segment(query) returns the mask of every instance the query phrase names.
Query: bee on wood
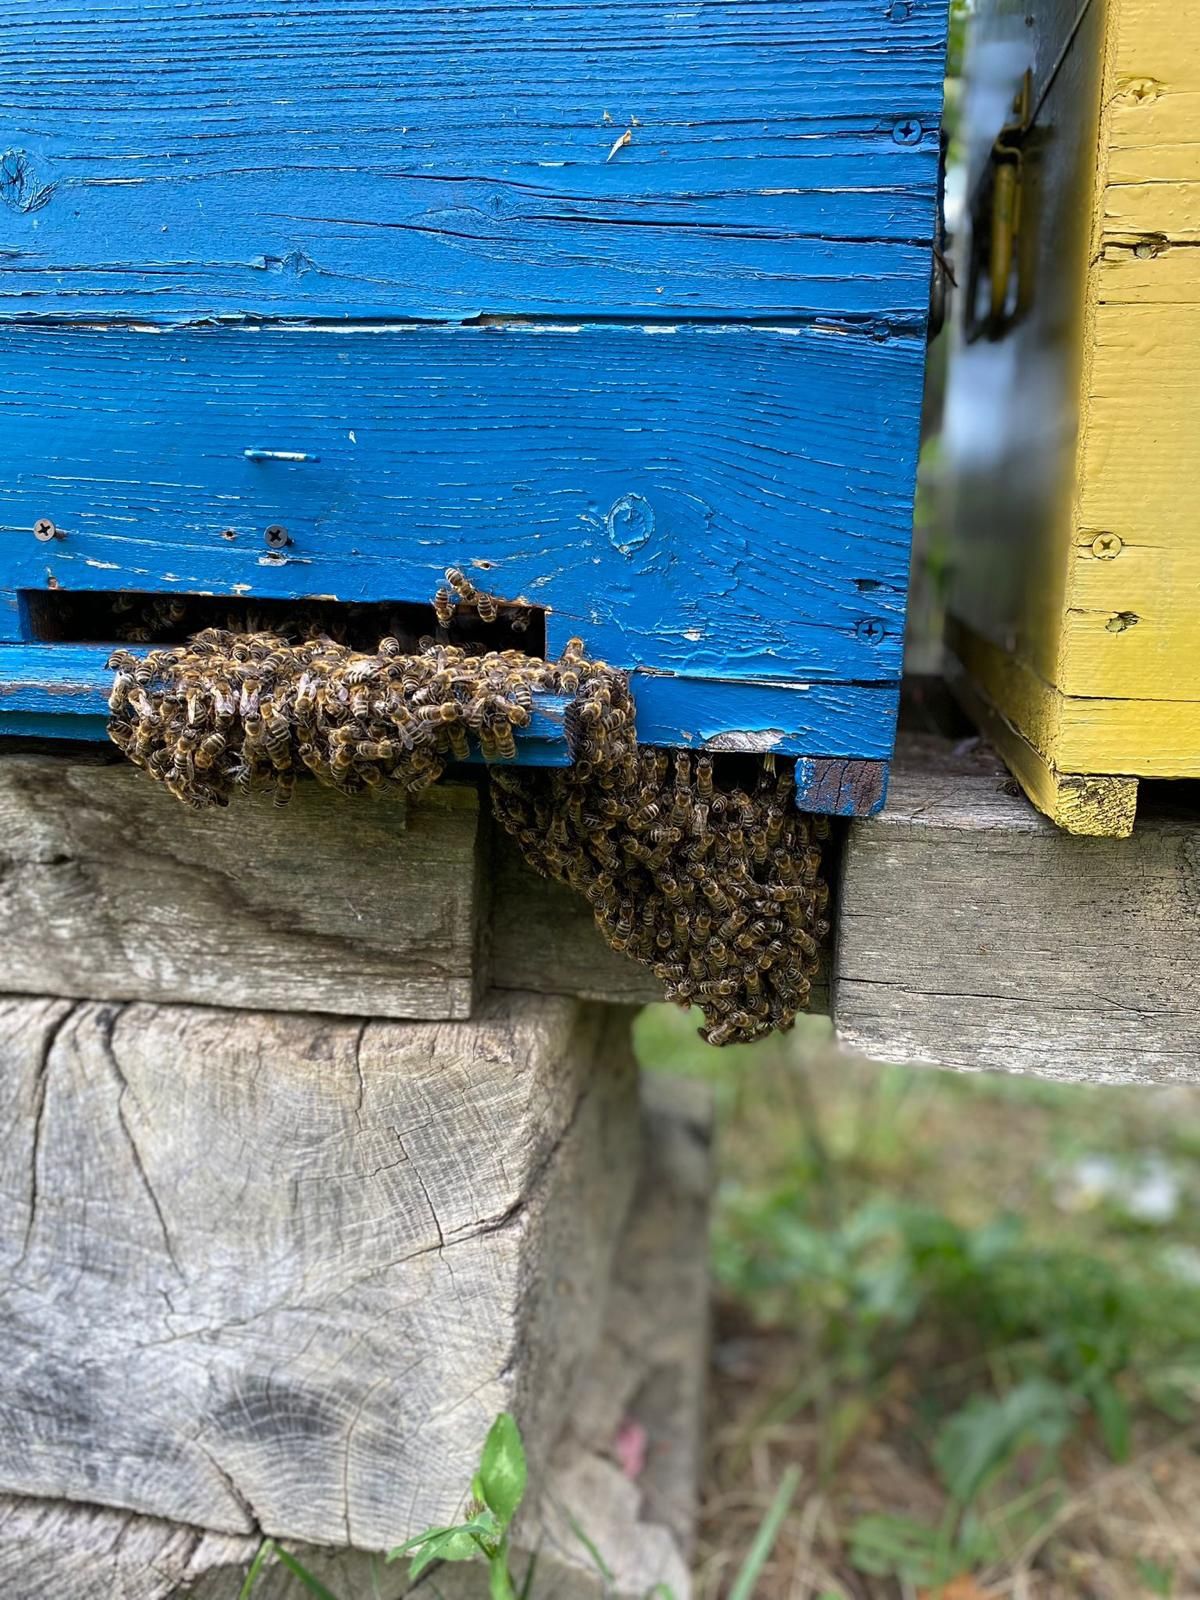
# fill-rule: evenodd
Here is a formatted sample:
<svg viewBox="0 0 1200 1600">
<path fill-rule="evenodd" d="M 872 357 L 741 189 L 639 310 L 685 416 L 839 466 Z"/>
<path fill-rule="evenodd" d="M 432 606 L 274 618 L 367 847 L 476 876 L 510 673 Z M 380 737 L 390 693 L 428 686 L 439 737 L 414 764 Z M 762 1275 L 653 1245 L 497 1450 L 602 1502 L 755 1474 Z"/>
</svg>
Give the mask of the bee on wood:
<svg viewBox="0 0 1200 1600">
<path fill-rule="evenodd" d="M 224 754 L 227 747 L 226 735 L 220 731 L 213 731 L 202 738 L 194 756 L 196 767 L 202 770 L 209 768 Z"/>
</svg>

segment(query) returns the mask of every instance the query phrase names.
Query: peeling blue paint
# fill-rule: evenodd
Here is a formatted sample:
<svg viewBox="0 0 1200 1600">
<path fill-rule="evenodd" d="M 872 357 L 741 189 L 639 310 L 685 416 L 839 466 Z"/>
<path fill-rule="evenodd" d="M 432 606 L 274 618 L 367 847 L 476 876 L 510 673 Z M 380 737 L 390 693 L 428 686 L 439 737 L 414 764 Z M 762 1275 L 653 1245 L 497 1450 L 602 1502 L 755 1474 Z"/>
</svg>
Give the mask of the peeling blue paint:
<svg viewBox="0 0 1200 1600">
<path fill-rule="evenodd" d="M 49 9 L 0 0 L 0 97 L 7 117 L 0 180 L 7 232 L 0 312 L 0 655 L 17 675 L 0 688 L 0 728 L 99 730 L 95 701 L 71 707 L 72 674 L 96 669 L 23 632 L 23 591 L 132 588 L 265 597 L 427 601 L 449 564 L 485 571 L 495 592 L 546 607 L 549 650 L 579 632 L 591 653 L 633 673 L 641 738 L 671 744 L 774 748 L 813 761 L 806 792 L 831 809 L 858 803 L 862 775 L 828 763 L 886 761 L 894 732 L 922 383 L 947 0 L 921 0 L 896 28 L 889 7 L 857 0 L 757 0 L 752 21 L 736 0 L 494 0 L 480 8 L 442 0 L 362 0 L 351 27 L 336 0 L 65 0 Z M 564 761 L 561 726 L 548 708 L 545 727 L 522 742 L 523 760 Z M 46 516 L 65 536 L 39 544 L 30 530 Z M 288 528 L 287 552 L 265 548 L 265 528 Z"/>
</svg>

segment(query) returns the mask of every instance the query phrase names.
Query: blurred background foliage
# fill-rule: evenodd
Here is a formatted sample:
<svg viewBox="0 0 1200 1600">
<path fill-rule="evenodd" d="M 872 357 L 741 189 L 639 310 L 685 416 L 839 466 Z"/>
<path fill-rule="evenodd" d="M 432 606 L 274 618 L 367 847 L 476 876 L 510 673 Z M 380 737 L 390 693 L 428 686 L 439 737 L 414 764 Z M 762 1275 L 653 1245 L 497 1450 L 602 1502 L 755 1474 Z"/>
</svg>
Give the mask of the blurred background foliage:
<svg viewBox="0 0 1200 1600">
<path fill-rule="evenodd" d="M 639 1052 L 647 1068 L 703 1078 L 713 1090 L 719 1129 L 720 1184 L 712 1244 L 718 1301 L 701 1594 L 722 1595 L 787 1470 L 800 1469 L 800 1490 L 756 1591 L 763 1600 L 943 1596 L 945 1600 L 1194 1594 L 1200 1590 L 1200 1429 L 1200 1121 L 1195 1090 L 1102 1089 L 997 1075 L 968 1076 L 863 1063 L 836 1053 L 825 1021 L 805 1018 L 789 1037 L 717 1052 L 699 1042 L 692 1017 L 655 1006 L 638 1023 Z"/>
</svg>

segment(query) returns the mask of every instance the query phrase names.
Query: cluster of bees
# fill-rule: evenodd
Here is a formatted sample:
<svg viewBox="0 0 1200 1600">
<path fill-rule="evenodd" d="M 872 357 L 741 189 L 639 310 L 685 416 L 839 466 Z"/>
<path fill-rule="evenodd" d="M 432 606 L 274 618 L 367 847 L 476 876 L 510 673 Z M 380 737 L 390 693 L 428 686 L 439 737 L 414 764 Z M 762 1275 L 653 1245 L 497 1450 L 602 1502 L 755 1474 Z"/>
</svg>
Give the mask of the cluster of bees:
<svg viewBox="0 0 1200 1600">
<path fill-rule="evenodd" d="M 700 1008 L 705 1020 L 701 1035 L 712 1045 L 747 1042 L 788 1026 L 808 1004 L 821 943 L 828 933 L 828 888 L 820 875 L 827 821 L 795 810 L 794 773 L 763 756 L 750 786 L 718 785 L 711 756 L 634 745 L 630 722 L 628 747 L 623 736 L 609 739 L 609 759 L 602 750 L 562 771 L 493 772 L 494 809 L 532 866 L 584 895 L 608 944 L 650 968 L 672 1002 Z"/>
<path fill-rule="evenodd" d="M 472 648 L 425 639 L 410 653 L 395 638 L 384 638 L 374 652 L 361 652 L 322 635 L 298 644 L 271 632 L 243 634 L 208 628 L 181 647 L 153 651 L 140 658 L 121 648 L 110 656 L 109 736 L 127 756 L 191 808 L 227 805 L 234 794 L 269 790 L 277 807 L 287 804 L 301 773 L 350 795 L 392 784 L 415 792 L 438 780 L 449 762 L 469 759 L 473 740 L 488 761 L 512 760 L 516 755 L 514 730 L 530 723 L 536 693 L 573 696 L 567 715 L 568 737 L 603 727 L 615 697 L 629 698 L 623 679 L 585 663 L 581 641 L 571 640 L 559 662 L 552 663 L 511 650 L 472 653 Z"/>
<path fill-rule="evenodd" d="M 477 747 L 488 762 L 500 764 L 515 757 L 514 731 L 530 723 L 535 693 L 568 697 L 564 728 L 574 764 L 561 770 L 490 768 L 495 811 L 534 869 L 582 893 L 609 945 L 651 968 L 671 1000 L 703 1011 L 705 1039 L 716 1045 L 755 1039 L 790 1023 L 807 1005 L 826 924 L 828 890 L 820 875 L 824 823 L 795 810 L 792 772 L 762 757 L 749 784 L 720 782 L 711 756 L 637 746 L 632 698 L 624 675 L 585 657 L 581 640 L 571 640 L 558 660 L 445 642 L 446 619 L 456 604 L 471 605 L 485 622 L 495 605 L 452 568 L 434 603 L 444 638 L 425 637 L 407 651 L 395 637 L 383 638 L 375 651 L 358 651 L 323 634 L 296 643 L 278 633 L 205 629 L 184 645 L 137 656 L 124 649 L 113 652 L 109 734 L 120 750 L 193 809 L 228 804 L 234 794 L 267 789 L 284 806 L 302 773 L 352 796 L 393 784 L 418 792 Z"/>
</svg>

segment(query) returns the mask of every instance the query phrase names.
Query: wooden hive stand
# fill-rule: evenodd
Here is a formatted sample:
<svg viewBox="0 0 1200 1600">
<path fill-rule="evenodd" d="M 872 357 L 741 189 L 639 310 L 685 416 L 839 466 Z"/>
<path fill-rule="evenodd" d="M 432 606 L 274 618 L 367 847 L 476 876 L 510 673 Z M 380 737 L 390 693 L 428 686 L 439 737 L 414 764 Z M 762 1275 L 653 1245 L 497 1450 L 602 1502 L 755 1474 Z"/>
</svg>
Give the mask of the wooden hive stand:
<svg viewBox="0 0 1200 1600">
<path fill-rule="evenodd" d="M 474 784 L 444 784 L 412 806 L 395 797 L 356 806 L 304 785 L 286 819 L 253 800 L 232 812 L 196 818 L 132 770 L 105 757 L 7 753 L 0 762 L 0 1099 L 3 1103 L 3 1345 L 10 1351 L 0 1463 L 0 1591 L 11 1600 L 230 1598 L 264 1534 L 290 1545 L 344 1599 L 402 1592 L 405 1564 L 383 1567 L 380 1552 L 460 1512 L 490 1421 L 509 1409 L 523 1427 L 535 1485 L 520 1548 L 542 1552 L 538 1593 L 591 1594 L 597 1575 L 573 1518 L 614 1571 L 612 1593 L 640 1596 L 658 1582 L 687 1595 L 705 1338 L 707 1125 L 702 1106 L 640 1095 L 630 1042 L 631 1004 L 654 991 L 601 944 L 584 905 L 539 880 L 494 839 Z M 613 1439 L 630 1422 L 648 1431 L 647 1466 L 635 1482 L 614 1464 Z M 261 1595 L 287 1594 L 284 1572 L 268 1572 Z"/>
</svg>

